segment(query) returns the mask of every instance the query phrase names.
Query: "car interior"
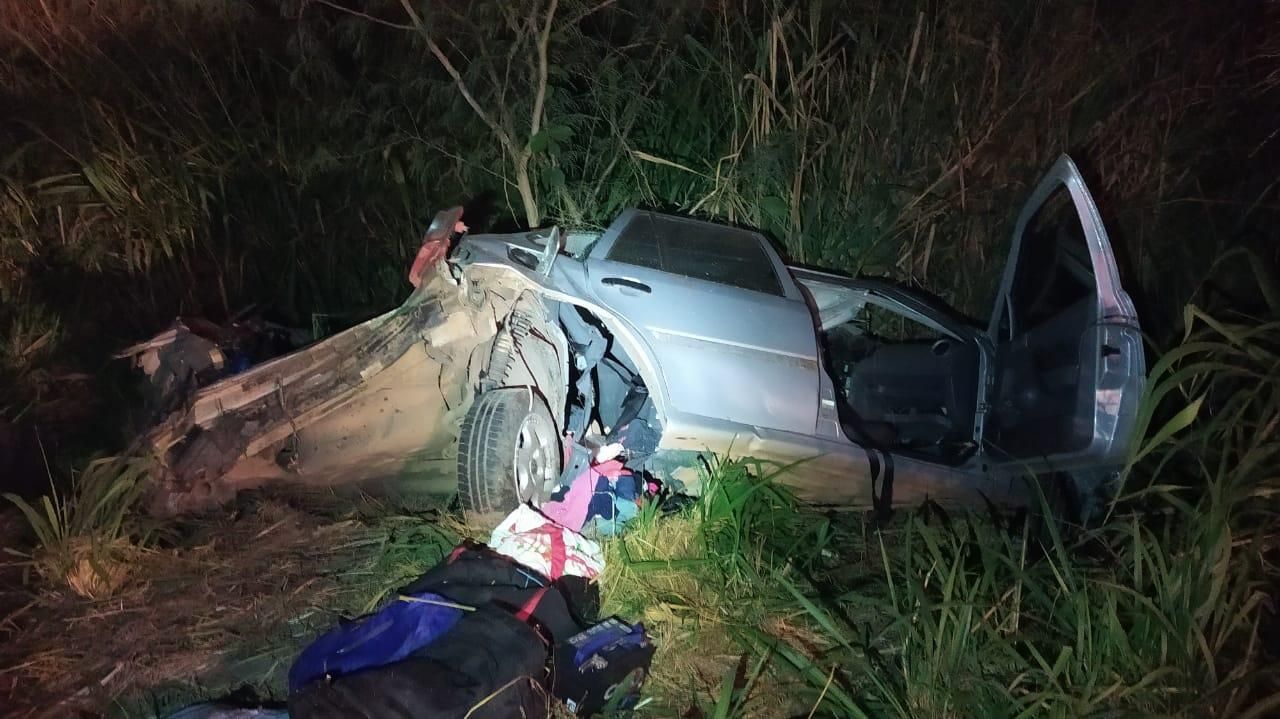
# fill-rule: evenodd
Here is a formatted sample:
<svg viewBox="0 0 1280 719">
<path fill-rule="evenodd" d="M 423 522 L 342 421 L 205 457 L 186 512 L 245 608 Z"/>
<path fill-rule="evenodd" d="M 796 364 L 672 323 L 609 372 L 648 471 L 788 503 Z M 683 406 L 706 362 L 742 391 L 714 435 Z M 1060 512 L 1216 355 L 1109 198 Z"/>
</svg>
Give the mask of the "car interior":
<svg viewBox="0 0 1280 719">
<path fill-rule="evenodd" d="M 825 363 L 833 379 L 842 426 L 850 440 L 877 448 L 921 454 L 937 461 L 961 461 L 976 449 L 972 440 L 978 392 L 978 347 L 972 342 L 961 341 L 869 303 L 855 317 L 824 332 Z"/>
<path fill-rule="evenodd" d="M 1097 286 L 1087 240 L 1069 190 L 1063 185 L 1048 198 L 1025 228 L 1013 280 L 1000 314 L 993 371 L 996 378 L 982 442 L 992 456 L 1011 458 L 1041 457 L 1084 450 L 1092 439 L 1096 399 L 1094 389 L 1099 355 L 1118 350 L 1096 345 Z M 877 305 L 868 296 L 819 281 L 802 281 L 818 315 L 824 351 L 824 363 L 834 383 L 841 422 L 847 436 L 858 444 L 923 456 L 935 461 L 959 463 L 975 453 L 974 430 L 978 401 L 979 347 Z"/>
</svg>

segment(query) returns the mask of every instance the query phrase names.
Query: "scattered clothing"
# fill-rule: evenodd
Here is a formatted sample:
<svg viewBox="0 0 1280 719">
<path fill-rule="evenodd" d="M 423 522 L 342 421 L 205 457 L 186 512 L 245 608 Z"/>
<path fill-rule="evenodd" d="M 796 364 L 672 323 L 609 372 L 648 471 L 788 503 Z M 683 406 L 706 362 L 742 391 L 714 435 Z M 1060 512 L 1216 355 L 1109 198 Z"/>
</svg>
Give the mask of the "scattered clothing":
<svg viewBox="0 0 1280 719">
<path fill-rule="evenodd" d="M 561 699 L 578 716 L 591 717 L 608 707 L 625 710 L 634 707 L 655 651 L 643 627 L 614 618 L 597 623 L 585 620 L 599 610 L 598 586 L 592 581 L 605 569 L 601 546 L 568 527 L 586 522 L 606 535 L 636 515 L 645 484 L 615 459 L 586 467 L 561 500 L 547 504 L 545 515 L 524 504 L 505 518 L 493 532 L 488 546 L 464 543 L 374 613 L 335 628 L 317 638 L 301 652 L 289 671 L 289 718 L 298 719 L 378 718 L 383 719 L 504 719 L 508 717 L 546 718 L 549 694 Z M 237 719 L 241 717 L 193 716 L 179 719 Z"/>
<path fill-rule="evenodd" d="M 600 515 L 594 516 L 584 525 L 583 530 L 584 535 L 603 537 L 609 537 L 618 535 L 625 529 L 625 525 L 637 516 L 639 512 L 638 504 L 628 501 L 619 499 L 615 501 L 612 515 Z"/>
<path fill-rule="evenodd" d="M 624 448 L 622 444 L 617 442 L 611 442 L 596 449 L 594 459 L 596 464 L 609 462 L 615 460 L 623 454 Z"/>
<path fill-rule="evenodd" d="M 574 531 L 581 531 L 586 520 L 594 489 L 596 474 L 592 467 L 587 467 L 574 479 L 561 499 L 542 503 L 540 510 L 545 516 L 559 524 Z"/>
<path fill-rule="evenodd" d="M 499 524 L 492 534 L 489 544 L 494 550 L 540 572 L 553 580 L 565 575 L 573 575 L 591 579 L 597 577 L 604 569 L 603 553 L 599 545 L 568 528 L 560 525 L 527 505 L 521 505 Z"/>
<path fill-rule="evenodd" d="M 640 479 L 629 471 L 621 469 L 616 473 L 604 474 L 596 484 L 588 509 L 583 531 L 604 536 L 612 536 L 618 534 L 626 523 L 638 515 L 644 484 Z"/>
<path fill-rule="evenodd" d="M 615 494 L 614 484 L 623 477 L 630 479 L 632 475 L 618 459 L 613 459 L 593 464 L 582 470 L 571 482 L 568 489 L 560 499 L 544 502 L 540 509 L 543 514 L 560 525 L 576 531 L 581 531 L 583 527 L 593 516 L 606 515 L 611 518 L 615 515 L 612 506 Z M 634 502 L 635 497 L 633 492 L 631 498 Z"/>
<path fill-rule="evenodd" d="M 618 458 L 592 464 L 580 471 L 565 490 L 553 500 L 544 503 L 540 509 L 544 515 L 564 527 L 594 536 L 612 536 L 620 533 L 626 524 L 638 515 L 641 500 L 650 485 L 627 469 Z"/>
</svg>

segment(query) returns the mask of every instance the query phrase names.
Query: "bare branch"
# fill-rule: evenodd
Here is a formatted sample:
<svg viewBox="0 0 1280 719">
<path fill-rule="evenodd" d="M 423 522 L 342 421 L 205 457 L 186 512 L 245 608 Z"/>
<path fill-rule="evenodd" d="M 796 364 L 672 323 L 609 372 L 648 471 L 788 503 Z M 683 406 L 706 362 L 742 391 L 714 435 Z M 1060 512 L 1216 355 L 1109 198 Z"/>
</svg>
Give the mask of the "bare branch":
<svg viewBox="0 0 1280 719">
<path fill-rule="evenodd" d="M 311 1 L 340 11 L 344 13 L 359 17 L 381 25 L 397 29 L 409 31 L 415 30 L 414 26 L 389 21 L 366 13 L 342 6 L 328 0 L 309 0 Z"/>
<path fill-rule="evenodd" d="M 619 0 L 604 0 L 593 7 L 582 12 L 570 20 L 568 24 L 572 26 L 577 24 L 587 17 L 597 12 L 607 8 L 615 4 Z"/>
<path fill-rule="evenodd" d="M 539 38 L 537 47 L 538 55 L 538 77 L 537 92 L 532 112 L 530 138 L 537 134 L 540 128 L 546 95 L 548 79 L 548 51 L 549 39 L 555 14 L 558 6 L 558 0 L 551 0 L 542 32 Z"/>
<path fill-rule="evenodd" d="M 485 125 L 493 132 L 509 155 L 517 160 L 518 151 L 511 138 L 493 118 L 480 105 L 455 67 L 431 36 L 422 19 L 413 8 L 410 0 L 399 0 L 413 23 L 413 28 L 417 30 L 427 43 L 429 49 L 453 80 L 463 98 Z"/>
<path fill-rule="evenodd" d="M 433 39 L 422 18 L 414 9 L 411 0 L 400 0 L 400 4 L 412 22 L 414 29 L 422 36 L 431 52 L 452 79 L 460 94 L 476 115 L 490 130 L 497 139 L 514 166 L 516 184 L 525 211 L 526 221 L 530 227 L 536 226 L 542 216 L 538 208 L 529 166 L 532 153 L 528 140 L 521 145 L 516 144 L 513 131 L 507 130 L 488 112 L 480 104 L 448 56 Z M 552 23 L 558 0 L 551 0 L 545 27 L 539 43 L 540 81 L 536 101 L 531 135 L 537 131 L 545 98 L 547 74 L 547 48 Z M 495 92 L 501 92 L 502 87 L 494 87 Z M 531 31 L 535 26 L 530 24 Z"/>
</svg>

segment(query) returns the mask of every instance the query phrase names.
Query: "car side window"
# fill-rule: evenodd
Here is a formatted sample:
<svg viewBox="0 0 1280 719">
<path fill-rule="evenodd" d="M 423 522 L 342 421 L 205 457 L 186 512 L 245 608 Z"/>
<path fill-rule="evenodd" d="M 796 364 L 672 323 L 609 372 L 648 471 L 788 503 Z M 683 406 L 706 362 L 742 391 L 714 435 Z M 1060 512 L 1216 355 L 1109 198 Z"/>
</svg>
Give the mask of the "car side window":
<svg viewBox="0 0 1280 719">
<path fill-rule="evenodd" d="M 1056 317 L 1066 309 L 1094 297 L 1096 284 L 1086 238 L 1076 209 L 1066 185 L 1059 185 L 1038 210 L 1026 227 L 1010 297 L 1014 313 L 1012 334 L 1021 335 Z"/>
<path fill-rule="evenodd" d="M 935 341 L 949 337 L 944 333 L 913 320 L 900 313 L 891 311 L 875 304 L 868 303 L 863 309 L 861 315 L 855 322 L 860 325 L 864 332 L 888 342 L 914 342 Z"/>
<path fill-rule="evenodd" d="M 770 257 L 756 234 L 741 229 L 643 212 L 626 225 L 608 253 L 609 260 L 744 289 L 780 296 L 785 294 Z"/>
</svg>

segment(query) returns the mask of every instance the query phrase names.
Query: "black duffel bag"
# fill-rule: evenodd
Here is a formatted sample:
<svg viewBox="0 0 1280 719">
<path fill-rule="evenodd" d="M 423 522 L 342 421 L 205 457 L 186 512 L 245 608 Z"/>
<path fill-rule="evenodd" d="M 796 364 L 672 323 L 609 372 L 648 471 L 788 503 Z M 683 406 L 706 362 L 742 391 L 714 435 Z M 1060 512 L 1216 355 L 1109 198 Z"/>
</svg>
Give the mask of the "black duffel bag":
<svg viewBox="0 0 1280 719">
<path fill-rule="evenodd" d="M 550 701 L 546 689 L 547 648 L 535 629 L 504 609 L 486 605 L 464 615 L 449 632 L 404 660 L 342 676 L 316 680 L 289 697 L 289 710 L 291 719 L 429 719 L 509 719 L 513 717 L 546 718 Z"/>
<path fill-rule="evenodd" d="M 551 647 L 587 628 L 570 608 L 571 600 L 595 607 L 595 587 L 570 576 L 556 582 L 482 545 L 462 545 L 449 558 L 400 591 L 399 598 L 370 615 L 323 635 L 301 653 L 290 673 L 289 707 L 291 719 L 337 719 L 344 716 L 386 719 L 420 719 L 546 717 L 549 705 Z M 404 637 L 422 636 L 422 646 L 406 646 Z"/>
</svg>

